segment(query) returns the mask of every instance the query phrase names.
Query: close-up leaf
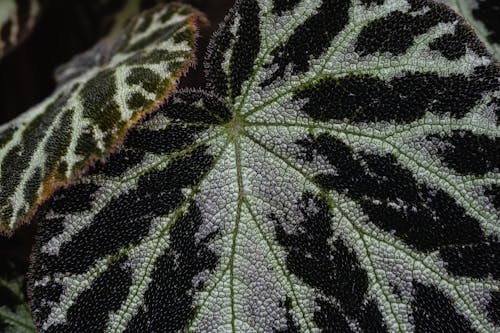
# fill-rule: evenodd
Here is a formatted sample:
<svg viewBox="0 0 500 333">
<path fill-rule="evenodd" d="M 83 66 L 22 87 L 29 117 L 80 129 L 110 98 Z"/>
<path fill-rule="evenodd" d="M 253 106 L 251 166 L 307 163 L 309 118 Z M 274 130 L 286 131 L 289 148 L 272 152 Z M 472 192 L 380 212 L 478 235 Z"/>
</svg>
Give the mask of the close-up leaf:
<svg viewBox="0 0 500 333">
<path fill-rule="evenodd" d="M 426 0 L 238 0 L 211 40 L 205 62 L 207 89 L 185 89 L 174 94 L 155 112 L 148 115 L 128 131 L 122 146 L 105 161 L 98 161 L 71 185 L 60 189 L 40 207 L 34 219 L 38 226 L 28 284 L 33 319 L 39 332 L 496 332 L 500 327 L 500 127 L 500 67 L 466 21 L 445 5 Z"/>
<path fill-rule="evenodd" d="M 7 53 L 16 47 L 17 45 L 23 41 L 33 28 L 41 9 L 39 0 L 25 0 L 21 1 L 13 0 L 2 0 L 0 3 L 0 59 Z"/>
<path fill-rule="evenodd" d="M 490 52 L 500 61 L 500 2 L 497 0 L 439 0 L 448 5 L 462 15 L 478 35 L 481 40 L 487 47 Z"/>
<path fill-rule="evenodd" d="M 10 122 L 0 127 L 0 230 L 11 231 L 32 215 L 37 205 L 52 193 L 54 189 L 81 173 L 91 162 L 108 155 L 123 139 L 126 129 L 159 104 L 176 88 L 176 82 L 193 62 L 197 24 L 201 17 L 199 13 L 184 5 L 169 4 L 160 6 L 141 13 L 128 23 L 125 29 L 100 43 L 98 49 L 74 60 L 59 73 L 60 84 L 51 96 Z"/>
</svg>

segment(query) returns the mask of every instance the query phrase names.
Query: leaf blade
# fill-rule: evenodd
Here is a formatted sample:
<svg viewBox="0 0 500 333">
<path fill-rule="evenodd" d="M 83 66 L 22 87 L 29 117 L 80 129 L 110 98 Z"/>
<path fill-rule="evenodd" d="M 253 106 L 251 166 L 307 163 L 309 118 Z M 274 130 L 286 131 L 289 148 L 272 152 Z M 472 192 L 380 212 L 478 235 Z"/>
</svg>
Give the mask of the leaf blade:
<svg viewBox="0 0 500 333">
<path fill-rule="evenodd" d="M 0 153 L 2 169 L 0 180 L 1 185 L 2 229 L 10 231 L 22 220 L 26 220 L 33 212 L 35 207 L 57 187 L 66 182 L 83 170 L 88 163 L 105 156 L 119 144 L 128 128 L 152 109 L 175 89 L 176 81 L 193 62 L 196 25 L 201 18 L 199 13 L 188 8 L 176 5 L 165 5 L 147 11 L 130 23 L 122 35 L 118 35 L 113 43 L 104 48 L 101 62 L 93 63 L 77 77 L 58 87 L 52 96 L 16 119 L 0 128 L 4 138 Z M 127 50 L 127 46 L 136 48 Z"/>
<path fill-rule="evenodd" d="M 15 297 L 15 304 L 10 304 L 7 306 L 4 302 L 0 307 L 0 322 L 7 333 L 14 332 L 24 332 L 28 333 L 35 332 L 35 327 L 32 320 L 30 310 L 22 290 L 24 282 L 24 278 L 20 277 L 16 279 L 7 281 L 7 280 L 0 279 L 0 288 L 4 289 L 3 294 L 8 293 L 10 297 Z"/>
<path fill-rule="evenodd" d="M 462 19 L 443 6 L 426 0 L 300 1 L 291 2 L 239 0 L 213 39 L 206 62 L 209 93 L 186 91 L 171 98 L 161 111 L 138 127 L 148 139 L 136 146 L 169 160 L 185 148 L 190 151 L 202 144 L 213 157 L 211 165 L 187 162 L 184 173 L 162 174 L 137 201 L 152 199 L 153 207 L 122 200 L 132 216 L 137 208 L 141 217 L 107 218 L 100 232 L 92 231 L 84 239 L 98 240 L 119 221 L 140 222 L 145 215 L 147 222 L 138 227 L 138 243 L 117 246 L 112 253 L 136 249 L 134 260 L 127 257 L 120 267 L 130 269 L 130 277 L 145 271 L 135 258 L 145 256 L 153 266 L 140 283 L 128 282 L 126 296 L 108 309 L 107 325 L 117 331 L 151 330 L 300 332 L 335 331 L 358 332 L 468 331 L 493 332 L 497 329 L 494 306 L 500 286 L 495 260 L 498 251 L 499 211 L 497 200 L 500 168 L 496 152 L 499 132 L 499 68 Z M 74 274 L 61 263 L 76 254 L 49 252 L 47 245 L 65 239 L 74 246 L 79 233 L 62 237 L 80 220 L 71 214 L 53 215 L 48 210 L 39 233 L 47 233 L 49 240 L 38 240 L 37 257 L 41 265 L 52 260 L 62 262 L 44 270 L 34 266 L 35 280 L 58 275 L 73 280 Z M 152 179 L 148 173 L 163 169 L 143 155 L 137 159 L 110 159 L 108 168 L 136 170 L 144 181 Z M 156 197 L 156 190 L 165 195 L 181 188 L 181 202 L 192 197 L 195 214 L 177 221 L 171 217 L 183 209 L 161 209 L 165 201 Z M 150 212 L 172 227 L 154 238 L 165 246 L 159 255 L 147 246 L 152 228 Z M 83 181 L 100 182 L 122 193 L 117 176 L 102 175 L 102 170 Z M 87 271 L 108 253 L 105 246 L 97 245 L 97 254 L 80 269 Z M 194 185 L 178 178 L 192 172 L 193 168 L 206 175 Z M 183 143 L 172 151 L 163 146 L 175 137 Z M 130 243 L 126 237 L 110 235 L 109 240 Z M 455 49 L 442 39 L 458 40 L 461 47 Z M 83 214 L 96 214 L 103 207 L 86 209 Z M 97 296 L 107 299 L 106 294 L 86 285 Z M 76 317 L 57 324 L 68 328 Z M 195 126 L 200 127 L 195 136 L 190 136 Z M 254 8 L 259 8 L 257 23 Z M 241 52 L 247 45 L 251 52 Z M 141 302 L 137 308 L 126 307 Z M 38 324 L 48 324 L 45 317 Z M 58 224 L 63 230 L 52 230 Z"/>
</svg>

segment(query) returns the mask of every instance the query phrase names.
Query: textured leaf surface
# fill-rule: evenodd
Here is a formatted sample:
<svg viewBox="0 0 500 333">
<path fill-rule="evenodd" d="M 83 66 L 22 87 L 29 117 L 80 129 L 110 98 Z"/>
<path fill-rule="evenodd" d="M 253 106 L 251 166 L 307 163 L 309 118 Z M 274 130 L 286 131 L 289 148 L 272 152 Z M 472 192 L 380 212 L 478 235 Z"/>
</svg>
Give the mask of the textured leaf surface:
<svg viewBox="0 0 500 333">
<path fill-rule="evenodd" d="M 197 14 L 188 7 L 177 5 L 164 5 L 145 12 L 132 21 L 114 40 L 101 45 L 100 50 L 74 61 L 75 66 L 65 68 L 65 83 L 59 86 L 52 96 L 11 122 L 0 127 L 0 228 L 10 230 L 31 214 L 35 205 L 52 192 L 57 185 L 65 182 L 84 168 L 91 160 L 105 156 L 123 137 L 125 130 L 147 112 L 151 110 L 175 88 L 176 81 L 193 60 Z M 70 75 L 71 68 L 78 74 Z"/>
<path fill-rule="evenodd" d="M 23 40 L 33 27 L 40 11 L 40 4 L 38 0 L 25 0 L 21 1 L 11 0 L 2 0 L 0 3 L 0 59 L 8 52 L 19 44 Z"/>
<path fill-rule="evenodd" d="M 94 332 L 318 332 L 496 332 L 499 324 L 499 209 L 500 169 L 499 152 L 499 68 L 461 18 L 443 5 L 422 0 L 324 1 L 263 1 L 240 0 L 214 38 L 206 63 L 209 92 L 187 91 L 175 94 L 161 110 L 140 123 L 128 135 L 123 148 L 103 164 L 95 165 L 79 183 L 58 192 L 41 210 L 30 285 L 35 322 L 41 332 L 70 332 L 83 329 Z"/>
<path fill-rule="evenodd" d="M 496 0 L 440 0 L 449 5 L 463 16 L 475 30 L 481 39 L 486 45 L 491 53 L 495 56 L 497 60 L 500 60 L 500 3 Z"/>
<path fill-rule="evenodd" d="M 3 298 L 0 302 L 0 331 L 7 333 L 31 333 L 35 332 L 35 327 L 32 320 L 30 310 L 22 290 L 24 281 L 23 277 L 13 280 L 6 280 L 0 279 L 0 294 Z M 7 302 L 12 303 L 10 306 L 5 304 Z"/>
</svg>

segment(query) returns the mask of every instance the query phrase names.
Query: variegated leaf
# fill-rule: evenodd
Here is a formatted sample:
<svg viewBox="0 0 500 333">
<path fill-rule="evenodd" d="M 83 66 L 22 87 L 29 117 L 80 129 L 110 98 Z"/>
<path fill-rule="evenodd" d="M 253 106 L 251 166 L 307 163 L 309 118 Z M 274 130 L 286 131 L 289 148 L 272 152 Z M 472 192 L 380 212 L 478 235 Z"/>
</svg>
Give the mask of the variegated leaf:
<svg viewBox="0 0 500 333">
<path fill-rule="evenodd" d="M 497 332 L 500 324 L 499 217 L 500 211 L 499 92 L 500 69 L 464 21 L 445 6 L 426 0 L 239 0 L 213 39 L 206 61 L 209 92 L 185 91 L 172 96 L 167 104 L 131 131 L 122 149 L 94 167 L 76 184 L 57 193 L 36 216 L 39 226 L 31 274 L 32 310 L 40 332 L 180 332 Z"/>
<path fill-rule="evenodd" d="M 92 53 L 92 57 L 82 57 L 75 61 L 75 66 L 65 68 L 65 82 L 47 99 L 9 123 L 0 127 L 0 229 L 11 230 L 32 214 L 35 206 L 52 192 L 55 187 L 66 182 L 77 174 L 93 160 L 106 156 L 122 139 L 126 129 L 143 115 L 151 110 L 175 89 L 176 81 L 193 61 L 196 30 L 196 23 L 200 16 L 189 7 L 181 5 L 163 5 L 142 13 L 129 23 L 124 31 L 102 44 L 98 52 Z M 69 73 L 73 69 L 78 75 Z"/>
<path fill-rule="evenodd" d="M 40 2 L 37 0 L 2 0 L 0 3 L 0 58 L 15 47 L 24 40 L 24 39 L 32 29 L 40 12 Z"/>
<path fill-rule="evenodd" d="M 442 2 L 447 4 L 463 16 L 474 29 L 487 48 L 500 62 L 500 3 L 496 0 L 441 0 Z"/>
</svg>

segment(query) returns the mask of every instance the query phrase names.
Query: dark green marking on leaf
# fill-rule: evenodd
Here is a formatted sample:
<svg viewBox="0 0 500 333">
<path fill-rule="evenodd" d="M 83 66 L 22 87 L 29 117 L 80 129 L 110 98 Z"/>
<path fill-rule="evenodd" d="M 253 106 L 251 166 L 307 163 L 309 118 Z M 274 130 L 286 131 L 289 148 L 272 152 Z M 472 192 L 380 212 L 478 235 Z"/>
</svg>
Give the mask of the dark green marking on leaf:
<svg viewBox="0 0 500 333">
<path fill-rule="evenodd" d="M 0 184 L 2 191 L 1 203 L 5 206 L 8 194 L 15 192 L 15 185 L 19 180 L 19 172 L 16 172 L 16 170 L 11 168 L 12 165 L 16 165 L 18 163 L 22 163 L 21 157 L 22 153 L 20 146 L 18 145 L 10 150 L 4 158 L 2 162 L 2 170 L 6 170 L 3 172 L 9 176 L 0 179 Z M 6 205 L 4 209 L 9 208 L 10 213 L 12 208 L 10 205 Z"/>
<path fill-rule="evenodd" d="M 122 52 L 133 52 L 142 49 L 146 47 L 156 40 L 158 40 L 161 36 L 174 34 L 177 31 L 185 26 L 185 22 L 179 22 L 154 31 L 154 32 L 141 39 L 134 43 L 127 46 Z"/>
<path fill-rule="evenodd" d="M 134 92 L 127 100 L 127 104 L 129 108 L 133 109 L 137 109 L 153 102 L 152 100 L 148 100 L 143 94 L 138 92 Z"/>
<path fill-rule="evenodd" d="M 155 64 L 165 60 L 169 60 L 169 70 L 172 65 L 170 62 L 178 58 L 184 58 L 190 54 L 185 51 L 173 51 L 169 52 L 168 50 L 153 50 L 145 54 L 143 53 L 136 54 L 123 61 L 128 65 L 154 64 Z M 173 68 L 177 69 L 176 67 Z"/>
<path fill-rule="evenodd" d="M 161 107 L 167 117 L 173 120 L 174 122 L 182 124 L 183 122 L 188 123 L 213 124 L 222 125 L 226 124 L 231 120 L 233 115 L 225 101 L 222 100 L 214 96 L 202 91 L 189 91 L 185 92 L 180 92 L 174 95 L 171 99 L 171 103 L 166 104 Z"/>
<path fill-rule="evenodd" d="M 500 60 L 500 24 L 498 24 L 498 17 L 500 13 L 500 7 L 496 0 L 476 0 L 472 1 L 466 0 L 438 0 L 441 2 L 449 6 L 459 13 L 467 21 L 467 25 L 474 30 L 474 34 L 477 34 L 488 50 L 497 60 Z"/>
<path fill-rule="evenodd" d="M 64 180 L 63 174 L 64 176 L 68 170 L 68 164 L 66 161 L 62 161 L 58 163 L 57 174 L 58 174 L 61 181 Z"/>
<path fill-rule="evenodd" d="M 164 12 L 160 18 L 160 20 L 164 23 L 171 19 L 175 12 L 174 10 L 166 10 L 168 11 Z"/>
<path fill-rule="evenodd" d="M 98 124 L 100 129 L 104 132 L 108 132 L 120 120 L 121 116 L 117 104 L 115 100 L 117 91 L 115 75 L 113 70 L 104 70 L 84 84 L 80 93 L 83 103 L 84 110 L 83 115 Z"/>
<path fill-rule="evenodd" d="M 137 32 L 142 33 L 146 31 L 150 26 L 152 22 L 152 16 L 150 15 L 148 15 L 144 17 L 142 21 L 137 28 Z"/>
<path fill-rule="evenodd" d="M 41 169 L 42 168 L 37 167 L 35 171 L 31 177 L 28 181 L 24 189 L 24 196 L 26 197 L 26 201 L 30 204 L 34 203 L 37 199 L 38 195 L 39 185 L 40 182 L 43 178 L 43 173 Z"/>
<path fill-rule="evenodd" d="M 149 92 L 156 93 L 159 88 L 162 78 L 152 70 L 145 68 L 138 67 L 136 68 L 132 68 L 128 76 L 127 77 L 126 82 L 131 85 L 138 85 L 142 86 L 145 90 Z"/>
<path fill-rule="evenodd" d="M 68 147 L 70 143 L 72 135 L 71 131 L 71 127 L 73 115 L 74 110 L 65 110 L 57 126 L 54 130 L 54 135 L 50 137 L 45 145 L 44 149 L 46 154 L 45 169 L 46 171 L 51 172 L 59 169 L 59 167 L 55 167 L 59 160 L 60 156 L 64 156 L 67 152 Z"/>
<path fill-rule="evenodd" d="M 194 38 L 195 32 L 191 30 L 186 30 L 188 29 L 181 31 L 176 33 L 173 38 L 176 43 L 179 43 L 186 40 L 193 40 Z"/>
<path fill-rule="evenodd" d="M 4 147 L 12 138 L 15 132 L 16 132 L 16 128 L 12 127 L 10 127 L 0 133 L 0 149 Z"/>
<path fill-rule="evenodd" d="M 46 133 L 46 128 L 50 127 L 54 122 L 58 115 L 57 110 L 64 101 L 66 97 L 63 93 L 56 98 L 54 102 L 47 106 L 46 113 L 38 116 L 26 127 L 22 133 L 22 142 L 11 149 L 3 159 L 1 164 L 2 176 L 0 179 L 0 186 L 1 190 L 0 199 L 0 205 L 2 208 L 2 215 L 6 216 L 14 211 L 10 208 L 6 208 L 13 204 L 9 202 L 11 196 L 17 189 L 23 172 L 28 166 L 31 160 L 32 155 L 40 142 Z M 50 170 L 44 170 L 45 174 Z"/>
<path fill-rule="evenodd" d="M 98 149 L 98 145 L 94 135 L 92 132 L 94 130 L 90 129 L 86 129 L 85 131 L 80 137 L 78 141 L 75 149 L 75 153 L 83 156 L 96 155 L 98 156 L 100 154 L 100 150 Z"/>
<path fill-rule="evenodd" d="M 37 309 L 36 312 L 36 316 L 39 318 L 46 318 L 50 313 L 50 306 L 51 302 L 58 302 L 63 291 L 63 287 L 59 284 L 51 281 L 47 285 L 43 286 L 37 286 L 32 289 L 30 293 L 35 300 L 34 303 Z M 42 300 L 41 296 L 44 295 L 44 301 L 40 301 Z M 35 313 L 32 314 L 35 315 Z"/>
</svg>

